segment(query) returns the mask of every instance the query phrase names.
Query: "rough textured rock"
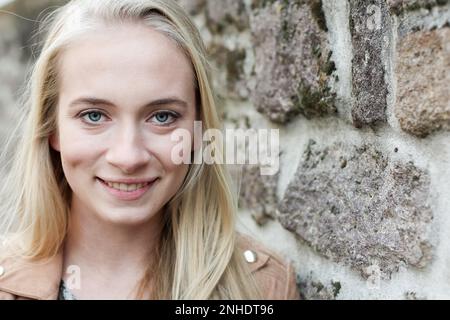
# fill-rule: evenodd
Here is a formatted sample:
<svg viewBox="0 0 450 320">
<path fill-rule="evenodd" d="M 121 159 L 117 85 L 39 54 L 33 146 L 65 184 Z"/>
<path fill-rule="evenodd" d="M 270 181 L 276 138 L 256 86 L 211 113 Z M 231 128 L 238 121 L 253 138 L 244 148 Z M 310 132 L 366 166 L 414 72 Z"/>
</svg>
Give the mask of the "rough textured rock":
<svg viewBox="0 0 450 320">
<path fill-rule="evenodd" d="M 420 268 L 426 266 L 431 258 L 431 246 L 428 236 L 428 228 L 432 218 L 432 213 L 427 203 L 429 194 L 429 175 L 411 162 L 407 163 L 392 162 L 374 147 L 367 145 L 356 147 L 350 145 L 337 143 L 326 147 L 320 147 L 311 140 L 304 155 L 304 161 L 300 165 L 294 178 L 289 185 L 279 207 L 279 219 L 283 226 L 294 232 L 321 254 L 333 260 L 351 266 L 367 278 L 374 267 L 379 268 L 380 277 L 387 278 L 401 266 L 411 265 Z"/>
<path fill-rule="evenodd" d="M 397 78 L 397 102 L 395 108 L 395 113 L 400 123 L 402 129 L 415 135 L 423 137 L 432 132 L 439 129 L 445 129 L 450 130 L 450 91 L 449 87 L 450 81 L 450 28 L 446 27 L 442 29 L 412 33 L 401 39 L 398 45 L 398 54 L 396 70 Z"/>
<path fill-rule="evenodd" d="M 278 180 L 278 174 L 274 175 L 261 175 L 259 166 L 253 165 L 244 165 L 242 171 L 242 179 L 239 200 L 240 207 L 249 209 L 254 220 L 260 225 L 264 225 L 268 218 L 274 218 L 278 201 L 276 192 Z"/>
<path fill-rule="evenodd" d="M 308 117 L 332 113 L 336 111 L 334 104 L 334 95 L 330 90 L 327 84 L 329 77 L 335 69 L 334 64 L 330 59 L 331 53 L 328 46 L 323 18 L 317 1 L 260 1 L 253 10 L 250 22 L 252 34 L 252 40 L 255 51 L 255 88 L 251 88 L 253 102 L 258 111 L 268 116 L 271 121 L 283 123 L 289 121 L 296 115 L 300 113 Z"/>
<path fill-rule="evenodd" d="M 406 11 L 416 10 L 421 8 L 425 8 L 429 9 L 435 6 L 448 4 L 450 1 L 448 0 L 387 0 L 387 2 L 390 7 L 391 11 L 395 13 L 396 14 Z"/>
<path fill-rule="evenodd" d="M 220 74 L 214 74 L 215 78 L 215 83 L 217 88 L 217 92 L 222 96 L 233 99 L 244 99 L 248 98 L 249 92 L 247 85 L 247 79 L 244 70 L 244 66 L 247 53 L 246 48 L 236 48 L 230 49 L 223 45 L 223 43 L 214 42 L 209 45 L 208 51 L 210 55 L 214 59 L 213 64 L 222 71 Z"/>
<path fill-rule="evenodd" d="M 390 17 L 388 9 L 384 0 L 350 0 L 350 29 L 353 48 L 353 61 L 352 68 L 354 103 L 352 110 L 352 116 L 355 127 L 374 124 L 386 121 L 386 113 L 388 88 L 385 77 L 386 72 L 385 67 L 385 61 L 386 51 L 390 44 L 389 42 L 391 29 Z"/>
<path fill-rule="evenodd" d="M 249 8 L 245 4 L 243 0 L 234 0 L 218 1 L 210 0 L 206 4 L 203 14 L 206 21 L 205 29 L 208 35 L 206 43 L 208 52 L 214 71 L 213 76 L 216 93 L 221 97 L 240 100 L 247 100 L 249 96 L 248 81 L 248 75 L 253 67 L 253 61 L 248 56 L 248 51 L 252 50 L 249 41 Z"/>
</svg>

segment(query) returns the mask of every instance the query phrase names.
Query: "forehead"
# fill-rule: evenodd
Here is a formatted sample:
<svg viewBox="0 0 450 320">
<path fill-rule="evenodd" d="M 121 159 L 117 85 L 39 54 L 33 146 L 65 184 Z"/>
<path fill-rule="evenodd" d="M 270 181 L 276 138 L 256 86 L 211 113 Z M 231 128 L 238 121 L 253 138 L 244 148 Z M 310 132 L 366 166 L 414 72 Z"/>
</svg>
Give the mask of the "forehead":
<svg viewBox="0 0 450 320">
<path fill-rule="evenodd" d="M 165 94 L 170 95 L 190 94 L 194 89 L 194 77 L 191 63 L 184 53 L 173 40 L 147 26 L 132 24 L 102 27 L 78 39 L 65 49 L 61 57 L 59 65 L 59 82 L 61 94 L 66 97 L 82 94 L 91 95 L 100 95 L 104 98 L 114 99 L 115 94 L 125 95 L 129 98 L 145 95 L 150 96 Z"/>
</svg>

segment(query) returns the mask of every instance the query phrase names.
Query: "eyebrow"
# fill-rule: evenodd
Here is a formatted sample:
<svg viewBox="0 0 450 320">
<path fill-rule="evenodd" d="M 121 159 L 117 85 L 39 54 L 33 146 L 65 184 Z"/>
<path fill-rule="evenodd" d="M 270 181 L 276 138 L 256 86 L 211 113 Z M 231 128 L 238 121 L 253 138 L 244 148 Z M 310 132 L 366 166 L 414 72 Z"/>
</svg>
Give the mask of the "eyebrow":
<svg viewBox="0 0 450 320">
<path fill-rule="evenodd" d="M 142 108 L 154 107 L 158 106 L 171 105 L 178 105 L 182 107 L 187 108 L 187 102 L 179 98 L 175 97 L 167 97 L 152 101 L 144 105 Z M 115 107 L 117 106 L 113 103 L 107 100 L 93 97 L 82 97 L 76 99 L 69 104 L 69 107 L 73 107 L 80 104 L 87 105 L 105 105 Z"/>
</svg>

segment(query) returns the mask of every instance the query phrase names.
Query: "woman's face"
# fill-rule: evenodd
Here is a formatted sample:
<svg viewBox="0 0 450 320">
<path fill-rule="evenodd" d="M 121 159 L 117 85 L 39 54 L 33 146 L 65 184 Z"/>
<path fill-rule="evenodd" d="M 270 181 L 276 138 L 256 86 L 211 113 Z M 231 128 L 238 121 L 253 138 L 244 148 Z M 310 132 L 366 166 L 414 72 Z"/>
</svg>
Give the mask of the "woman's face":
<svg viewBox="0 0 450 320">
<path fill-rule="evenodd" d="M 59 68 L 58 132 L 50 138 L 51 146 L 60 153 L 65 176 L 73 192 L 72 208 L 108 222 L 131 225 L 145 222 L 156 216 L 180 187 L 188 171 L 188 164 L 175 165 L 171 158 L 172 147 L 179 143 L 171 140 L 171 133 L 179 127 L 190 131 L 192 138 L 195 116 L 195 95 L 193 71 L 190 62 L 176 44 L 163 35 L 147 27 L 130 24 L 105 28 L 80 39 L 63 53 Z"/>
</svg>

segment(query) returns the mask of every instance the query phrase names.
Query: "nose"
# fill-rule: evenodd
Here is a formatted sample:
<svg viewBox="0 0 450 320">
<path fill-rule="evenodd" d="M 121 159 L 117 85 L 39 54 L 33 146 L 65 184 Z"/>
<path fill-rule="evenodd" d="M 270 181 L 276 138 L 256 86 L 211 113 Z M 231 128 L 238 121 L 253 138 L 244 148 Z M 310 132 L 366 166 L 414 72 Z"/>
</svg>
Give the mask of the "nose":
<svg viewBox="0 0 450 320">
<path fill-rule="evenodd" d="M 127 174 L 135 172 L 146 165 L 147 165 L 151 158 L 150 150 L 147 150 L 145 145 L 143 136 L 139 132 L 138 128 L 132 126 L 128 126 L 123 128 L 115 135 L 111 145 L 106 154 L 106 161 L 110 164 L 118 168 L 123 172 Z"/>
</svg>

